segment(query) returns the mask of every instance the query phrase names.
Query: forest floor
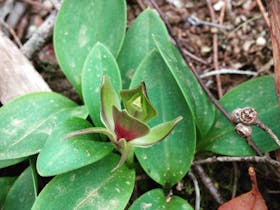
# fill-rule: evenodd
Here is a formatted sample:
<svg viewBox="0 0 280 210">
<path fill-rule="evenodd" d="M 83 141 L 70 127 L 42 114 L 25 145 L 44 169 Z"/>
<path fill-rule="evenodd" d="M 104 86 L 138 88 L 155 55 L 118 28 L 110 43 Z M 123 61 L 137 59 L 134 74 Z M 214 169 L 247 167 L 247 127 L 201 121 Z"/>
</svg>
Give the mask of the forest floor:
<svg viewBox="0 0 280 210">
<path fill-rule="evenodd" d="M 156 0 L 158 4 L 170 23 L 176 36 L 180 41 L 188 58 L 188 63 L 191 63 L 198 73 L 204 76 L 204 82 L 213 94 L 218 98 L 225 94 L 234 87 L 252 78 L 273 73 L 273 60 L 270 33 L 262 16 L 256 0 L 212 0 L 211 8 L 207 4 L 207 0 L 196 0 L 176 1 Z M 27 0 L 14 1 L 24 5 L 24 11 L 16 22 L 12 21 L 18 17 L 18 12 L 13 5 L 8 16 L 4 18 L 7 24 L 11 25 L 4 29 L 15 33 L 9 36 L 17 43 L 15 37 L 23 44 L 28 39 L 44 21 L 53 8 L 51 2 L 46 0 L 31 1 Z M 236 195 L 250 191 L 250 180 L 247 171 L 250 164 L 246 162 L 233 164 L 229 163 L 220 163 L 207 165 L 203 167 L 226 200 L 231 198 L 234 186 L 237 190 Z M 79 102 L 79 98 L 60 70 L 56 61 L 51 38 L 32 58 L 33 64 L 54 91 L 61 93 Z M 275 175 L 270 172 L 265 164 L 253 164 L 256 170 L 260 189 L 265 199 L 269 209 L 280 209 L 279 195 L 280 191 L 280 182 Z M 128 0 L 128 27 L 140 12 L 150 5 L 149 0 Z M 184 197 L 194 206 L 195 194 L 190 180 L 187 178 L 183 180 L 183 188 L 176 186 L 173 194 L 179 194 Z M 218 205 L 205 187 L 200 182 L 202 202 L 201 207 L 205 209 L 216 209 Z M 211 76 L 206 74 L 218 69 L 225 73 L 217 79 L 215 74 Z M 181 7 L 173 2 L 185 2 Z M 213 17 L 219 27 L 213 27 Z M 223 12 L 224 2 L 228 3 Z M 0 6 L 6 1 L 0 0 Z"/>
</svg>

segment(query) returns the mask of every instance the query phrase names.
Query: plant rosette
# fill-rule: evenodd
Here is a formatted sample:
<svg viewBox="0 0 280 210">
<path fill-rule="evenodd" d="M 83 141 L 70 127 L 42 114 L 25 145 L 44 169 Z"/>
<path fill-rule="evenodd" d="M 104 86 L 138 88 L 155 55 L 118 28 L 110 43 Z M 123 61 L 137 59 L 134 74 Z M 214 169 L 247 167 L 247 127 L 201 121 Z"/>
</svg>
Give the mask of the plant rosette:
<svg viewBox="0 0 280 210">
<path fill-rule="evenodd" d="M 128 90 L 122 90 L 119 96 L 114 89 L 109 79 L 105 75 L 102 80 L 101 93 L 101 112 L 100 116 L 105 127 L 93 127 L 72 132 L 64 138 L 68 139 L 78 135 L 93 133 L 97 133 L 106 135 L 114 145 L 117 150 L 121 153 L 121 158 L 118 164 L 112 171 L 118 169 L 126 160 L 129 164 L 133 163 L 134 153 L 134 147 L 148 147 L 153 145 L 164 139 L 183 118 L 180 116 L 173 120 L 159 124 L 151 128 L 146 123 L 158 114 L 148 98 L 146 90 L 145 83 L 143 82 L 136 88 Z M 124 109 L 121 108 L 121 100 L 124 107 Z"/>
</svg>

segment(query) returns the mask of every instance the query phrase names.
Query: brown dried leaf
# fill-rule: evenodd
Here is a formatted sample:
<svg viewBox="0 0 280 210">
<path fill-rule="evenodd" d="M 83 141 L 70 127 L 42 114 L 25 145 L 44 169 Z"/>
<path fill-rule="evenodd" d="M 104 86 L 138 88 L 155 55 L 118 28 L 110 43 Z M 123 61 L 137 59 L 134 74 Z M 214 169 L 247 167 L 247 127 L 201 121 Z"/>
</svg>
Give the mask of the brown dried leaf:
<svg viewBox="0 0 280 210">
<path fill-rule="evenodd" d="M 249 167 L 249 174 L 251 179 L 252 187 L 251 191 L 250 191 L 235 198 L 225 203 L 218 208 L 218 210 L 266 210 L 268 209 L 262 196 L 258 189 L 257 183 L 256 174 L 253 167 Z"/>
</svg>

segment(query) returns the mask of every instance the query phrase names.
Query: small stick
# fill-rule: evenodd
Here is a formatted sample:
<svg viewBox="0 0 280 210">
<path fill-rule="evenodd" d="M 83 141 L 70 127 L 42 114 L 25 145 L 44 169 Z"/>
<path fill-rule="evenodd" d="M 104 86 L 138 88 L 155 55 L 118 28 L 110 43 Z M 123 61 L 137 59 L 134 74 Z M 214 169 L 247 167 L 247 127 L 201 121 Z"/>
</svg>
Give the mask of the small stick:
<svg viewBox="0 0 280 210">
<path fill-rule="evenodd" d="M 262 163 L 266 163 L 276 167 L 280 167 L 280 161 L 278 161 L 274 160 L 269 157 L 265 156 L 243 156 L 239 157 L 225 156 L 221 156 L 217 157 L 215 156 L 206 159 L 193 161 L 192 165 L 210 164 L 216 163 L 219 162 L 251 162 Z"/>
<path fill-rule="evenodd" d="M 195 26 L 206 25 L 212 27 L 214 27 L 218 29 L 226 30 L 230 30 L 233 29 L 229 26 L 224 26 L 224 25 L 211 22 L 201 20 L 195 16 L 193 15 L 192 15 L 188 18 L 188 22 L 192 25 Z"/>
<path fill-rule="evenodd" d="M 54 25 L 57 12 L 55 11 L 53 11 L 47 18 L 44 22 L 32 36 L 20 49 L 23 54 L 28 58 L 30 59 L 36 51 L 38 51 L 45 43 L 51 36 L 53 32 L 53 27 Z"/>
<path fill-rule="evenodd" d="M 205 186 L 209 191 L 213 197 L 216 201 L 216 202 L 220 204 L 224 203 L 224 202 L 220 194 L 214 185 L 211 179 L 205 172 L 203 168 L 199 165 L 194 165 L 194 167 L 197 172 L 198 173 L 201 180 Z"/>
<path fill-rule="evenodd" d="M 233 171 L 234 177 L 233 184 L 232 195 L 232 199 L 236 197 L 237 187 L 239 177 L 239 173 L 237 165 L 235 162 L 232 162 L 233 166 Z"/>
<path fill-rule="evenodd" d="M 191 169 L 188 173 L 188 175 L 192 180 L 194 185 L 196 198 L 195 201 L 195 210 L 200 210 L 200 205 L 201 199 L 199 186 L 198 181 L 196 177 L 192 171 Z"/>
<path fill-rule="evenodd" d="M 280 141 L 274 132 L 268 127 L 263 123 L 261 121 L 257 120 L 256 124 L 254 124 L 269 134 L 278 146 L 280 146 Z"/>
<path fill-rule="evenodd" d="M 16 33 L 13 28 L 10 27 L 7 23 L 3 21 L 2 23 L 1 21 L 1 25 L 2 25 L 7 29 L 14 39 L 14 40 L 19 47 L 22 47 L 22 44 Z"/>
<path fill-rule="evenodd" d="M 218 38 L 217 33 L 214 33 L 213 36 L 213 57 L 215 70 L 217 70 L 219 69 L 218 54 Z M 216 74 L 216 78 L 218 94 L 218 96 L 220 99 L 223 95 L 222 87 L 221 83 L 221 79 L 220 74 Z M 212 22 L 216 22 L 216 16 L 215 18 L 214 8 L 213 10 L 211 0 L 206 0 L 207 4 L 210 14 Z"/>
<path fill-rule="evenodd" d="M 257 146 L 252 140 L 250 136 L 248 136 L 244 138 L 247 142 L 250 147 L 251 145 L 251 148 L 255 151 L 257 155 L 262 156 L 263 156 L 262 152 L 260 150 Z"/>
<path fill-rule="evenodd" d="M 258 74 L 258 73 L 253 71 L 247 70 L 238 70 L 230 69 L 220 68 L 222 69 L 207 72 L 200 75 L 200 78 L 204 78 L 208 77 L 213 76 L 219 73 L 220 74 L 236 74 L 252 76 L 257 76 Z"/>
<path fill-rule="evenodd" d="M 183 49 L 183 51 L 187 56 L 196 61 L 205 65 L 209 64 L 207 63 L 209 62 L 207 62 L 201 58 L 193 54 L 187 50 L 185 49 Z"/>
<path fill-rule="evenodd" d="M 264 7 L 261 1 L 262 0 L 256 0 L 258 6 L 262 16 L 266 25 L 266 26 L 268 29 L 269 31 L 271 28 L 271 24 L 269 19 L 267 15 L 266 14 Z"/>
<path fill-rule="evenodd" d="M 47 11 L 50 12 L 53 10 L 49 8 L 40 3 L 41 2 L 30 0 L 20 0 L 22 1 L 32 5 L 39 8 Z"/>
</svg>

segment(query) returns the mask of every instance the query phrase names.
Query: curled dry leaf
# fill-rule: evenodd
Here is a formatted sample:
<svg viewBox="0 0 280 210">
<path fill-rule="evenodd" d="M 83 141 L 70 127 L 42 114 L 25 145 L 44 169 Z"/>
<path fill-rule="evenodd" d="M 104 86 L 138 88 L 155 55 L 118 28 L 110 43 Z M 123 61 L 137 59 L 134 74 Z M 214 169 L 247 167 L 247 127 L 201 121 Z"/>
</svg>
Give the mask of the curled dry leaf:
<svg viewBox="0 0 280 210">
<path fill-rule="evenodd" d="M 259 191 L 257 184 L 256 174 L 253 167 L 250 167 L 248 171 L 251 179 L 252 187 L 251 191 L 250 191 L 235 198 L 225 203 L 218 208 L 218 210 L 266 210 L 268 209 L 262 196 L 260 192 Z"/>
</svg>

